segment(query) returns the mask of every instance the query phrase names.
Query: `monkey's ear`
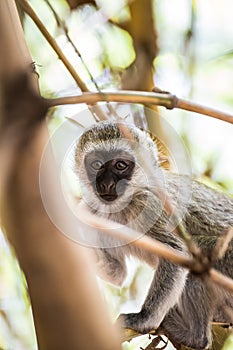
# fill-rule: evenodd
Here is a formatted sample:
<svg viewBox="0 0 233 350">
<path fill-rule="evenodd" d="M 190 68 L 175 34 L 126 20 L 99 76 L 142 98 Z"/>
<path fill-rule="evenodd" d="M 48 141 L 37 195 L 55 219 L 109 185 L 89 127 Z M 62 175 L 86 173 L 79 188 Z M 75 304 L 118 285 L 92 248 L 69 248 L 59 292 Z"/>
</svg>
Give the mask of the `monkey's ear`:
<svg viewBox="0 0 233 350">
<path fill-rule="evenodd" d="M 158 160 L 159 166 L 167 170 L 171 169 L 170 168 L 170 161 L 169 152 L 167 148 L 161 140 L 151 133 L 152 132 L 147 131 L 148 136 L 150 137 L 155 144 L 158 150 Z"/>
</svg>

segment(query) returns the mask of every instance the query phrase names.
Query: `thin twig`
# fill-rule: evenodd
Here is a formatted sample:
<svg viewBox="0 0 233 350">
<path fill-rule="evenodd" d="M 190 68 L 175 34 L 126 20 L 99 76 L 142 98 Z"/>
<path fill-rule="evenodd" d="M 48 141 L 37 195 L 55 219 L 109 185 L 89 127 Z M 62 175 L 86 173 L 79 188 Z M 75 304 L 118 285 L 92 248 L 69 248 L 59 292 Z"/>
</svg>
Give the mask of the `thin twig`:
<svg viewBox="0 0 233 350">
<path fill-rule="evenodd" d="M 202 114 L 217 119 L 231 123 L 233 123 L 233 115 L 229 113 L 224 113 L 209 107 L 206 107 L 202 105 L 195 103 L 182 99 L 178 99 L 177 102 L 176 108 L 177 108 L 189 111 L 196 113 Z"/>
<path fill-rule="evenodd" d="M 58 27 L 59 27 L 63 30 L 66 37 L 68 41 L 71 45 L 75 52 L 79 58 L 89 77 L 91 81 L 94 85 L 96 89 L 96 90 L 100 92 L 100 89 L 92 74 L 89 69 L 84 60 L 80 52 L 77 47 L 74 43 L 69 33 L 68 27 L 67 26 L 65 22 L 60 18 L 58 14 L 54 8 L 51 4 L 49 0 L 44 0 L 52 12 L 57 23 Z"/>
<path fill-rule="evenodd" d="M 193 240 L 192 237 L 181 222 L 181 221 L 170 201 L 169 198 L 169 194 L 167 193 L 165 194 L 162 190 L 159 185 L 157 187 L 156 185 L 156 190 L 154 190 L 155 193 L 160 199 L 164 204 L 164 208 L 166 212 L 170 217 L 172 222 L 175 227 L 174 232 L 176 232 L 179 236 L 185 243 L 190 253 L 197 259 L 199 259 L 198 258 L 202 260 L 202 252 L 201 250 Z M 153 176 L 152 172 L 150 175 Z M 153 180 L 156 181 L 156 179 Z"/>
<path fill-rule="evenodd" d="M 79 58 L 89 77 L 91 81 L 95 87 L 98 92 L 101 92 L 101 90 L 94 78 L 92 74 L 84 60 L 80 52 L 77 47 L 74 43 L 69 33 L 69 32 L 68 28 L 66 24 L 59 16 L 51 4 L 49 0 L 44 0 L 52 12 L 56 21 L 57 25 L 62 29 L 67 39 L 67 40 L 71 45 L 74 51 L 77 55 Z M 119 118 L 115 110 L 111 105 L 110 103 L 107 103 L 107 107 L 109 112 L 117 118 Z"/>
<path fill-rule="evenodd" d="M 125 91 L 109 92 L 95 92 L 83 93 L 82 95 L 63 97 L 58 98 L 50 99 L 48 101 L 51 107 L 59 105 L 74 104 L 86 103 L 89 104 L 94 104 L 101 101 L 106 102 L 125 102 L 130 103 L 153 104 L 162 106 L 168 109 L 178 108 L 188 110 L 192 112 L 198 113 L 233 124 L 233 115 L 228 113 L 223 112 L 188 101 L 178 99 L 175 95 L 167 93 L 159 93 L 140 91 L 133 91 L 123 90 Z"/>
<path fill-rule="evenodd" d="M 212 267 L 209 271 L 209 275 L 214 282 L 227 289 L 232 292 L 233 292 L 233 280 L 231 278 L 224 275 L 220 272 L 213 268 Z"/>
<path fill-rule="evenodd" d="M 47 41 L 56 53 L 59 58 L 62 62 L 77 84 L 82 92 L 89 92 L 89 89 L 79 76 L 77 72 L 66 56 L 61 49 L 54 38 L 52 36 L 37 15 L 27 0 L 17 0 L 21 5 L 23 9 L 30 17 L 36 25 L 43 35 Z M 105 120 L 107 119 L 105 115 L 99 106 L 96 105 L 90 108 L 91 112 L 97 115 L 98 119 L 101 120 Z"/>
<path fill-rule="evenodd" d="M 226 231 L 219 237 L 215 246 L 213 250 L 211 256 L 211 260 L 212 258 L 213 262 L 217 259 L 222 259 L 224 256 L 228 248 L 229 244 L 233 237 L 233 228 L 231 227 Z"/>
<path fill-rule="evenodd" d="M 43 35 L 54 50 L 69 72 L 72 76 L 75 81 L 80 88 L 82 92 L 88 92 L 89 90 L 85 84 L 80 78 L 73 66 L 64 54 L 63 52 L 55 40 L 49 32 L 43 23 L 39 18 L 27 0 L 18 0 L 18 2 L 22 5 L 23 9 L 31 18 Z"/>
</svg>

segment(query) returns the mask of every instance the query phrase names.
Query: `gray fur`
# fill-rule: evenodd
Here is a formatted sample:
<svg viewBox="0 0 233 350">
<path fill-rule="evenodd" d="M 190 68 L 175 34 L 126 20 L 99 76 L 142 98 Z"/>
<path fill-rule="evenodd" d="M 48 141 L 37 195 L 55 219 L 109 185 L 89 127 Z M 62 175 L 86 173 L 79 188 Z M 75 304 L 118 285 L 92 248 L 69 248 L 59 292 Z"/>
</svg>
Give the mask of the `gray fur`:
<svg viewBox="0 0 233 350">
<path fill-rule="evenodd" d="M 132 138 L 128 139 L 122 134 L 118 124 L 105 122 L 98 124 L 89 130 L 82 136 L 76 149 L 76 164 L 82 187 L 84 200 L 90 204 L 90 210 L 94 213 L 130 227 L 188 255 L 184 244 L 173 231 L 174 225 L 164 208 L 163 201 L 157 190 L 161 182 L 163 186 L 163 194 L 167 196 L 175 208 L 188 232 L 192 235 L 199 245 L 207 252 L 214 246 L 218 237 L 224 230 L 233 225 L 233 199 L 185 176 L 174 174 L 164 171 L 158 172 L 157 151 L 152 141 L 142 132 L 136 128 L 127 128 Z M 95 249 L 102 277 L 117 285 L 121 285 L 127 274 L 125 262 L 125 256 L 133 255 L 151 265 L 155 269 L 154 277 L 145 301 L 139 313 L 122 315 L 120 317 L 125 327 L 132 328 L 140 332 L 144 333 L 161 326 L 174 341 L 196 349 L 203 349 L 211 342 L 210 321 L 232 322 L 231 314 L 226 310 L 233 307 L 233 295 L 211 283 L 208 278 L 201 278 L 180 267 L 132 245 L 121 242 L 99 232 L 99 249 Z M 137 163 L 131 180 L 124 195 L 112 203 L 103 203 L 94 193 L 88 181 L 83 164 L 83 160 L 86 154 L 94 149 L 109 150 L 113 148 L 130 150 Z M 232 246 L 231 244 L 223 260 L 217 262 L 215 267 L 227 275 L 233 278 L 232 263 Z M 142 144 L 147 153 L 143 157 L 139 146 Z M 155 174 L 156 182 L 151 176 L 151 170 Z"/>
</svg>

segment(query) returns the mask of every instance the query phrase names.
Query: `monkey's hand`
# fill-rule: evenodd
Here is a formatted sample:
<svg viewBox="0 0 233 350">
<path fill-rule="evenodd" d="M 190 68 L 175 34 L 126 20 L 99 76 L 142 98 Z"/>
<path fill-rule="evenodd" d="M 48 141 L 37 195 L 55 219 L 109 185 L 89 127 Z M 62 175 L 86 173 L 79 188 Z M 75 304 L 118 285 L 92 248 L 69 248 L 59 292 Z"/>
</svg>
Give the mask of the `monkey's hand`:
<svg viewBox="0 0 233 350">
<path fill-rule="evenodd" d="M 149 328 L 147 329 L 142 323 L 140 326 L 139 322 L 139 318 L 140 320 L 141 318 L 140 312 L 138 313 L 120 314 L 120 316 L 118 317 L 116 322 L 118 326 L 122 328 L 129 329 L 136 331 L 137 333 L 144 334 L 149 333 L 152 329 L 154 330 L 155 328 Z"/>
<path fill-rule="evenodd" d="M 148 294 L 140 312 L 139 313 L 121 314 L 117 321 L 123 327 L 135 330 L 139 333 L 147 333 L 152 330 L 157 329 L 170 309 L 177 303 L 183 291 L 188 271 L 165 260 L 161 259 L 148 293 Z"/>
</svg>

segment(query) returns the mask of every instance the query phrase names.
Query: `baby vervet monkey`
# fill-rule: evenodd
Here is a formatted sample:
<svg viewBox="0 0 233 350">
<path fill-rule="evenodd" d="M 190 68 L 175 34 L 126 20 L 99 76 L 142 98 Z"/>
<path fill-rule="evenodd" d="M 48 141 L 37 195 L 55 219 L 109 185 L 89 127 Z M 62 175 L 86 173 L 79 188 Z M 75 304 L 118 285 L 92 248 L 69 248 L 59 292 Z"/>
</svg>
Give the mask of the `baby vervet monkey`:
<svg viewBox="0 0 233 350">
<path fill-rule="evenodd" d="M 76 168 L 80 181 L 83 199 L 91 212 L 97 215 L 127 226 L 135 230 L 141 234 L 145 234 L 167 245 L 176 251 L 188 254 L 186 246 L 174 231 L 175 225 L 164 206 L 165 196 L 172 204 L 186 229 L 207 254 L 214 247 L 217 239 L 226 229 L 233 225 L 233 199 L 226 195 L 216 191 L 184 175 L 173 174 L 160 168 L 158 164 L 158 154 L 156 146 L 147 133 L 133 126 L 126 125 L 122 123 L 100 122 L 85 131 L 79 140 L 75 152 L 75 158 Z M 125 261 L 126 256 L 135 256 L 150 265 L 154 270 L 154 276 L 146 298 L 140 312 L 136 313 L 124 314 L 120 316 L 124 327 L 133 329 L 141 333 L 145 333 L 161 326 L 174 341 L 196 349 L 204 349 L 210 344 L 211 340 L 210 322 L 233 322 L 233 313 L 228 311 L 233 307 L 233 294 L 214 284 L 208 279 L 196 276 L 187 270 L 164 259 L 130 244 L 126 244 L 102 232 L 98 232 L 98 246 L 95 250 L 98 257 L 98 264 L 101 268 L 100 275 L 106 280 L 116 285 L 121 286 L 127 274 Z M 214 267 L 228 276 L 233 277 L 232 259 L 233 257 L 231 243 L 223 259 L 216 262 Z"/>
</svg>

